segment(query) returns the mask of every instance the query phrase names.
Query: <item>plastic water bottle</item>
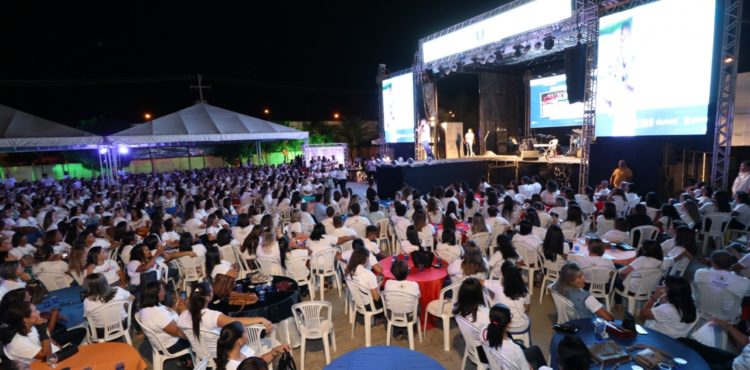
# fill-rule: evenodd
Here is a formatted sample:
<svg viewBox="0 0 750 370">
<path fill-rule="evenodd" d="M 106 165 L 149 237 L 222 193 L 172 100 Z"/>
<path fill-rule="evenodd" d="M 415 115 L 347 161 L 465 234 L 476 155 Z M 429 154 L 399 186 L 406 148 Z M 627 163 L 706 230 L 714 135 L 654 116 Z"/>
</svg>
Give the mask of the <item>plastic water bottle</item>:
<svg viewBox="0 0 750 370">
<path fill-rule="evenodd" d="M 258 295 L 260 303 L 265 301 L 265 285 L 259 285 L 258 288 Z"/>
<path fill-rule="evenodd" d="M 579 253 L 580 251 L 580 246 L 577 242 L 574 246 L 574 249 L 575 253 Z"/>
</svg>

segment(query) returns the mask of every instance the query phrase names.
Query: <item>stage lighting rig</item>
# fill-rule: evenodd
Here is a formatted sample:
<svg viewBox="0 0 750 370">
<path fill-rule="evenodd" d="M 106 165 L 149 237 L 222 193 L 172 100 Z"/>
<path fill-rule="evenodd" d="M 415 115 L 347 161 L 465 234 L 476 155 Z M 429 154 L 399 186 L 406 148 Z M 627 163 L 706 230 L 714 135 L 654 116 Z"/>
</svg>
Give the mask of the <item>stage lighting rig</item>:
<svg viewBox="0 0 750 370">
<path fill-rule="evenodd" d="M 550 50 L 554 47 L 555 43 L 555 37 L 550 35 L 546 36 L 543 40 L 544 42 L 544 49 L 546 50 Z"/>
<path fill-rule="evenodd" d="M 497 58 L 496 54 L 494 53 L 490 53 L 486 58 L 486 63 L 494 63 Z"/>
<path fill-rule="evenodd" d="M 519 57 L 522 55 L 523 46 L 520 44 L 518 44 L 513 47 L 515 49 L 514 56 Z"/>
</svg>

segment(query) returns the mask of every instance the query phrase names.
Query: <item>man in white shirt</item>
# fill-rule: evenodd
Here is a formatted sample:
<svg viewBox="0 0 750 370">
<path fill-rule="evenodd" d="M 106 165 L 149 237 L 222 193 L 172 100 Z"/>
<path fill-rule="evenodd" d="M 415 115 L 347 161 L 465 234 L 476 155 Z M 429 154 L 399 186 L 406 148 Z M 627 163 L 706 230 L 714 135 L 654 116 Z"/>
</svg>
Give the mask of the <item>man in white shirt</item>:
<svg viewBox="0 0 750 370">
<path fill-rule="evenodd" d="M 732 186 L 732 195 L 734 196 L 739 191 L 750 192 L 750 160 L 744 160 L 740 166 L 739 173 Z"/>
<path fill-rule="evenodd" d="M 738 297 L 742 298 L 750 296 L 750 280 L 734 273 L 730 269 L 734 258 L 728 251 L 718 250 L 712 253 L 710 257 L 711 263 L 711 268 L 703 268 L 696 271 L 694 278 L 694 283 L 707 283 L 714 287 L 725 289 L 734 294 Z M 712 299 L 709 296 L 701 295 L 701 299 Z"/>
<path fill-rule="evenodd" d="M 345 227 L 343 221 L 342 216 L 334 216 L 333 219 L 333 225 L 334 229 L 332 234 L 339 238 L 344 237 L 350 236 L 355 238 L 359 237 L 357 233 L 353 228 Z M 352 244 L 350 240 L 349 242 L 344 243 L 345 248 L 343 249 L 347 249 Z"/>
<path fill-rule="evenodd" d="M 394 279 L 387 280 L 384 286 L 384 292 L 397 291 L 408 293 L 418 297 L 422 296 L 418 284 L 413 281 L 405 280 L 409 272 L 408 264 L 402 260 L 396 260 L 391 267 L 391 273 L 394 277 Z"/>
<path fill-rule="evenodd" d="M 391 217 L 391 221 L 393 224 L 399 241 L 406 240 L 406 228 L 412 224 L 405 216 L 407 212 L 407 206 L 400 202 L 396 202 L 394 206 L 397 215 Z"/>
<path fill-rule="evenodd" d="M 532 195 L 533 193 L 534 195 L 534 187 L 530 184 L 529 183 L 530 180 L 528 176 L 523 176 L 521 179 L 521 183 L 518 187 L 518 191 L 520 195 L 522 195 L 524 199 L 530 199 Z"/>
<path fill-rule="evenodd" d="M 326 234 L 330 235 L 334 233 L 335 228 L 333 219 L 335 215 L 335 210 L 332 206 L 328 206 L 326 209 L 326 215 L 327 217 L 320 222 L 320 223 L 324 225 L 326 230 Z"/>
<path fill-rule="evenodd" d="M 344 224 L 347 227 L 354 229 L 359 237 L 364 237 L 366 228 L 371 225 L 370 221 L 367 218 L 360 216 L 361 207 L 359 203 L 351 204 L 350 208 L 353 214 L 352 216 L 348 217 Z"/>
</svg>

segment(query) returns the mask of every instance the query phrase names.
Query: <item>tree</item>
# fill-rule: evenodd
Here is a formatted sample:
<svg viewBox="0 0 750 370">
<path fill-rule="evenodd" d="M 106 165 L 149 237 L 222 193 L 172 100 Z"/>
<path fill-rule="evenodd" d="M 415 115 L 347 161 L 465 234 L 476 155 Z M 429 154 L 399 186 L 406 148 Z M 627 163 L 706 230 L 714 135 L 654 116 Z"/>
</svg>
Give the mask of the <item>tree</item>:
<svg viewBox="0 0 750 370">
<path fill-rule="evenodd" d="M 214 149 L 214 155 L 222 159 L 226 163 L 230 165 L 235 165 L 243 160 L 251 157 L 255 152 L 255 146 L 253 142 L 253 145 L 241 143 L 233 143 L 229 144 L 217 145 Z"/>
<path fill-rule="evenodd" d="M 361 155 L 361 147 L 371 145 L 371 140 L 377 137 L 378 134 L 376 128 L 371 125 L 366 121 L 358 117 L 355 117 L 350 119 L 346 118 L 341 123 L 339 126 L 335 126 L 334 137 L 337 142 L 347 143 L 349 149 L 350 157 L 353 158 Z"/>
</svg>

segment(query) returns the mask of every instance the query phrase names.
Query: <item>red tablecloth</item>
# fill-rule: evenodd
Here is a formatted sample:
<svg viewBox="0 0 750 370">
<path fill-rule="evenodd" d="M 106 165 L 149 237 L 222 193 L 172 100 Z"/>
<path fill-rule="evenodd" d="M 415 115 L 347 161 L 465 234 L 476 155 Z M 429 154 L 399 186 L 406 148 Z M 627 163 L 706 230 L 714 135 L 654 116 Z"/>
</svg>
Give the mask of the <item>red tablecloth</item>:
<svg viewBox="0 0 750 370">
<path fill-rule="evenodd" d="M 406 280 L 418 282 L 420 290 L 420 323 L 424 318 L 426 307 L 430 302 L 439 298 L 441 289 L 443 288 L 443 283 L 447 275 L 447 265 L 444 261 L 442 268 L 436 268 L 431 266 L 426 268 L 422 271 L 420 271 L 414 267 L 412 259 L 409 259 L 408 263 L 411 270 Z M 383 268 L 383 282 L 394 278 L 391 272 L 392 258 L 384 258 L 377 263 Z M 432 327 L 432 322 L 428 320 L 427 329 Z"/>
<path fill-rule="evenodd" d="M 629 265 L 632 261 L 636 259 L 638 253 L 634 250 L 630 251 L 625 251 L 614 248 L 607 248 L 605 251 L 604 258 L 610 259 L 613 263 L 625 265 Z M 575 243 L 579 246 L 580 251 L 577 253 L 571 250 L 571 255 L 568 259 L 574 262 L 576 258 L 586 258 L 589 254 L 588 248 L 584 240 L 582 240 Z"/>
</svg>

